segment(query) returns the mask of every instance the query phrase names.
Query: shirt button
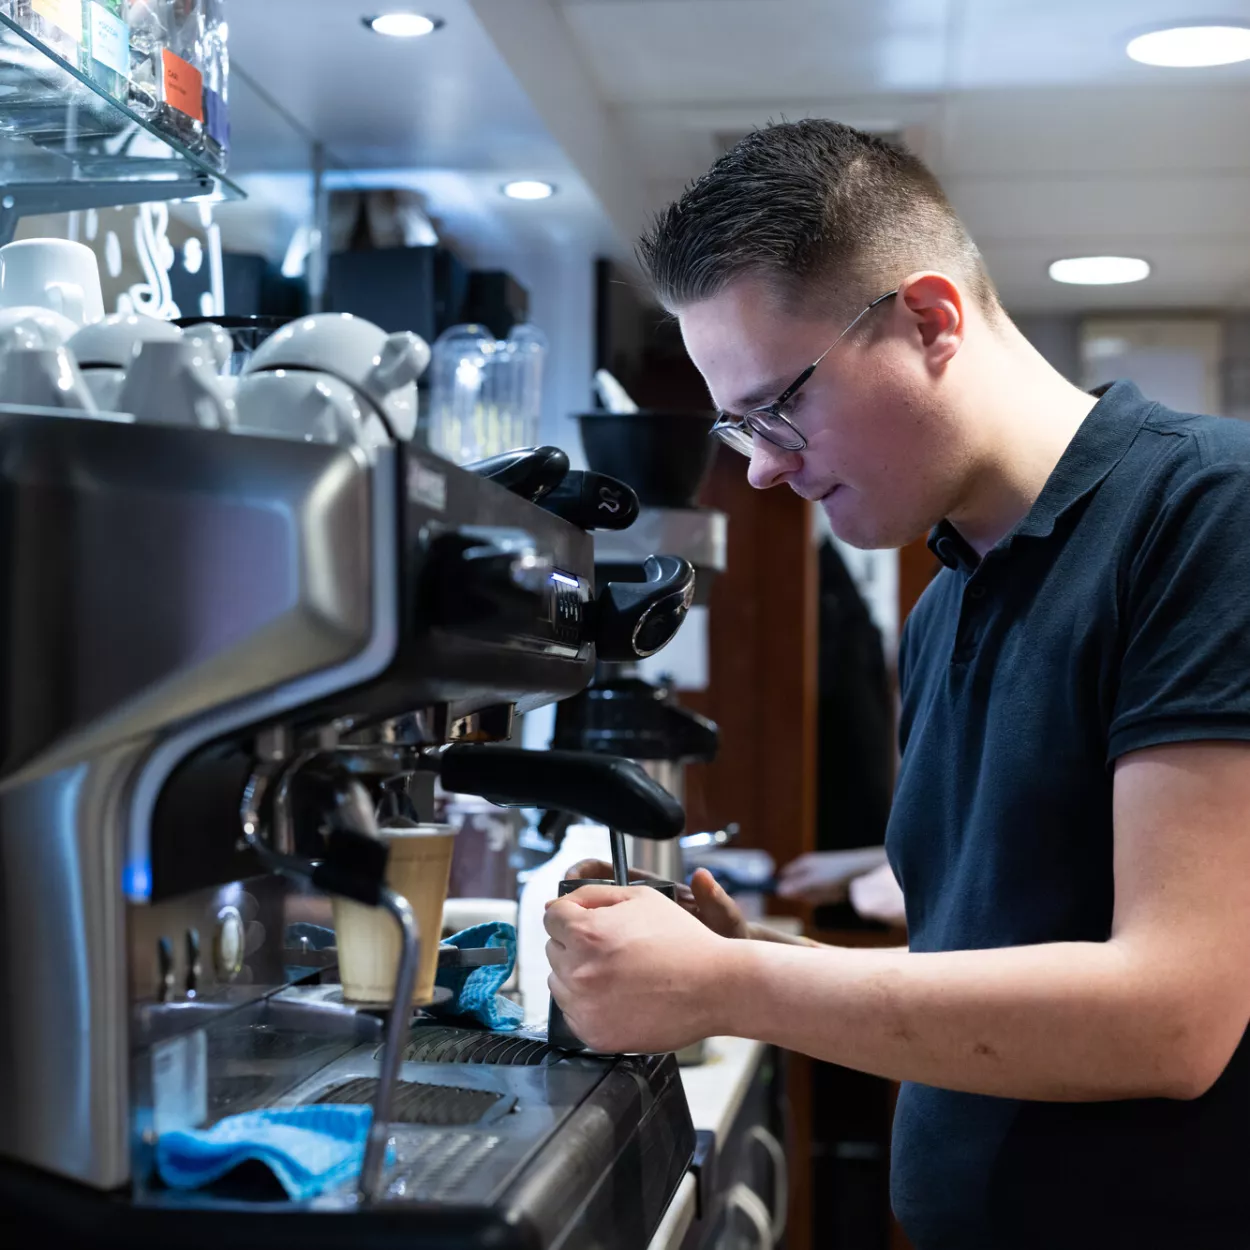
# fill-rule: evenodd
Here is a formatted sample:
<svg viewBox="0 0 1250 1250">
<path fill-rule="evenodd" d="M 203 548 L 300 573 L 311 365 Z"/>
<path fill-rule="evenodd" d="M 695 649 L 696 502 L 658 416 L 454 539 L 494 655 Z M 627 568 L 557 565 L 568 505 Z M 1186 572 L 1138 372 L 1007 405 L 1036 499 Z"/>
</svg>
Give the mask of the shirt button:
<svg viewBox="0 0 1250 1250">
<path fill-rule="evenodd" d="M 986 593 L 985 587 L 981 585 L 975 585 L 970 587 L 968 593 L 970 598 L 974 600 L 980 600 L 984 598 Z"/>
</svg>

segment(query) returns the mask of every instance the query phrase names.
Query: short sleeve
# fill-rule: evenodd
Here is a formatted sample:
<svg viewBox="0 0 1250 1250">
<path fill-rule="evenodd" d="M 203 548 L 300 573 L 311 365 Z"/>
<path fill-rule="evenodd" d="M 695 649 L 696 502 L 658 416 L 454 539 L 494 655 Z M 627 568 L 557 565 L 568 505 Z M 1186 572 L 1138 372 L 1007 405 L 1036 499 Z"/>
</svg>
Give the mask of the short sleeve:
<svg viewBox="0 0 1250 1250">
<path fill-rule="evenodd" d="M 1108 761 L 1142 747 L 1186 740 L 1250 738 L 1250 465 L 1226 464 L 1203 468 L 1172 488 L 1136 551 L 1129 554 L 1120 599 L 1122 657 L 1109 730 Z"/>
</svg>

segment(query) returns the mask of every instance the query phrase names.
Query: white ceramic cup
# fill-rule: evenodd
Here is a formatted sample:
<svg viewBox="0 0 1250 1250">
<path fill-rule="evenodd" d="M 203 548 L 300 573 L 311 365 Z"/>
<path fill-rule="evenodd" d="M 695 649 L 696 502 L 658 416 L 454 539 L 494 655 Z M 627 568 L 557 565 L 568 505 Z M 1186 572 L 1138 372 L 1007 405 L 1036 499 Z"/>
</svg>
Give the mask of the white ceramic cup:
<svg viewBox="0 0 1250 1250">
<path fill-rule="evenodd" d="M 131 414 L 141 423 L 232 429 L 235 423 L 234 404 L 219 385 L 198 344 L 180 340 L 173 341 L 150 341 L 141 345 L 127 372 L 126 380 L 117 399 L 117 410 Z"/>
<path fill-rule="evenodd" d="M 148 342 L 180 342 L 183 337 L 182 331 L 170 322 L 139 314 L 113 314 L 78 330 L 67 344 L 81 366 L 87 369 L 108 368 L 125 370 L 132 362 L 140 346 Z"/>
<path fill-rule="evenodd" d="M 99 410 L 108 413 L 120 411 L 120 395 L 126 379 L 126 373 L 124 369 L 108 367 L 82 367 L 82 375 Z"/>
<path fill-rule="evenodd" d="M 352 386 L 383 414 L 398 439 L 411 439 L 417 425 L 417 381 L 430 362 L 430 347 L 418 336 L 409 332 L 389 334 L 362 318 L 342 313 L 324 313 L 308 316 L 286 325 L 262 344 L 248 361 L 244 374 L 286 369 L 305 369 L 331 374 Z"/>
<path fill-rule="evenodd" d="M 373 452 L 390 441 L 385 427 L 374 410 L 351 386 L 330 374 L 295 370 L 276 370 L 243 375 L 239 380 L 236 395 L 238 432 L 342 445 L 360 444 L 373 458 Z"/>
<path fill-rule="evenodd" d="M 34 239 L 14 242 L 0 248 L 0 308 L 27 306 L 41 307 L 62 314 L 81 327 L 101 320 L 104 315 L 103 298 L 98 264 L 94 252 L 83 244 L 59 239 Z"/>
<path fill-rule="evenodd" d="M 231 361 L 234 350 L 233 340 L 226 330 L 215 323 L 202 323 L 186 328 L 182 335 L 189 341 L 198 343 L 211 361 L 215 372 L 223 375 Z"/>
<path fill-rule="evenodd" d="M 0 356 L 0 403 L 47 408 L 59 408 L 94 413 L 97 409 L 91 394 L 70 352 L 64 347 L 49 348 L 18 346 Z"/>
<path fill-rule="evenodd" d="M 17 306 L 10 308 L 0 308 L 0 353 L 15 345 L 31 345 L 52 348 L 66 345 L 79 328 L 77 324 L 60 314 L 41 307 Z"/>
</svg>

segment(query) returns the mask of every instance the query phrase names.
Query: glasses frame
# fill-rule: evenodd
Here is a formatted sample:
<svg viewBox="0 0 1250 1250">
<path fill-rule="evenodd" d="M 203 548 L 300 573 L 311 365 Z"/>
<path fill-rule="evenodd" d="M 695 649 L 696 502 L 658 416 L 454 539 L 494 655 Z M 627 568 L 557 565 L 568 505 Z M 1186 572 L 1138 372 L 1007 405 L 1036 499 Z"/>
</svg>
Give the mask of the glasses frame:
<svg viewBox="0 0 1250 1250">
<path fill-rule="evenodd" d="M 735 450 L 749 457 L 753 454 L 755 436 L 784 451 L 799 452 L 806 449 L 809 441 L 780 410 L 807 382 L 820 364 L 847 335 L 872 311 L 887 300 L 899 294 L 896 288 L 872 300 L 845 328 L 822 354 L 803 370 L 795 380 L 771 403 L 754 408 L 741 416 L 721 410 L 710 432 Z M 780 429 L 770 428 L 766 420 L 780 424 Z"/>
</svg>

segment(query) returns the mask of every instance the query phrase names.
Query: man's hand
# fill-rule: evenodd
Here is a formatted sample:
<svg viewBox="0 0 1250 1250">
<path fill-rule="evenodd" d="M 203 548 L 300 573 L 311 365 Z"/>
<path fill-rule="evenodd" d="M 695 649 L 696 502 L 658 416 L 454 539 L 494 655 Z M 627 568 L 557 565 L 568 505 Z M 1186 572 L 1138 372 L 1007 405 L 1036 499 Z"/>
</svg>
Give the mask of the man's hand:
<svg viewBox="0 0 1250 1250">
<path fill-rule="evenodd" d="M 573 1031 L 593 1049 L 605 1052 L 661 1052 L 680 1049 L 702 1038 L 725 1031 L 720 972 L 730 943 L 651 887 L 585 886 L 547 905 L 545 925 L 550 937 L 546 950 L 552 971 L 548 982 L 553 997 L 562 1009 Z"/>
<path fill-rule="evenodd" d="M 700 868 L 693 874 L 690 886 L 680 883 L 676 884 L 678 904 L 686 911 L 700 920 L 715 933 L 724 938 L 746 938 L 754 936 L 750 924 L 746 921 L 737 905 L 708 870 Z M 612 865 L 602 861 L 587 858 L 577 864 L 568 873 L 569 879 L 611 879 L 613 875 Z M 661 880 L 654 874 L 630 868 L 630 881 L 656 881 Z"/>
<path fill-rule="evenodd" d="M 780 897 L 796 899 L 816 906 L 846 901 L 850 881 L 878 868 L 885 863 L 885 847 L 868 847 L 856 850 L 807 853 L 790 862 L 780 873 L 777 892 Z"/>
</svg>

